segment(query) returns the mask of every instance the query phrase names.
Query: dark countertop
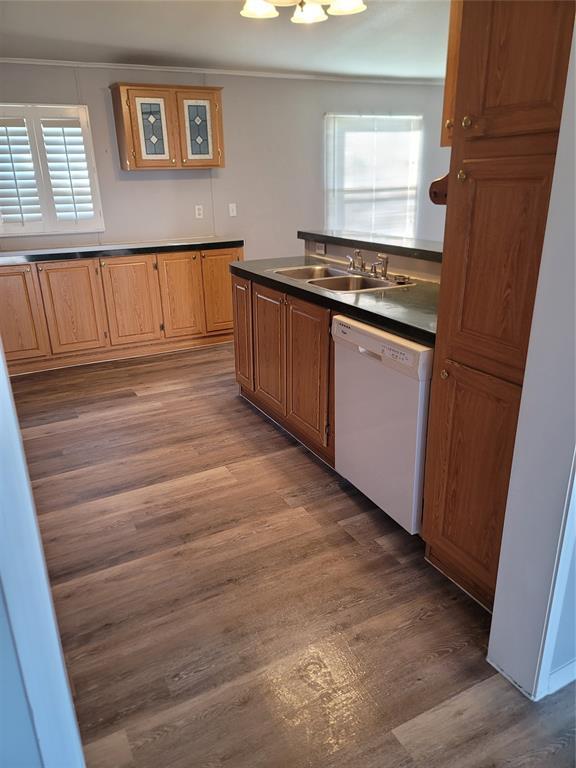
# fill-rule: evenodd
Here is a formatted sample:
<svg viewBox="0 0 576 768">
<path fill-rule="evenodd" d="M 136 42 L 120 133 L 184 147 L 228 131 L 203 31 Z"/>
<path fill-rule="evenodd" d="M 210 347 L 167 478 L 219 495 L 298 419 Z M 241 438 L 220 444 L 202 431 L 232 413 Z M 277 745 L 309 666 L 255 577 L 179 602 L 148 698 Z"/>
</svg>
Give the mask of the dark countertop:
<svg viewBox="0 0 576 768">
<path fill-rule="evenodd" d="M 214 236 L 208 236 L 201 238 L 191 238 L 186 240 L 170 241 L 157 241 L 145 243 L 137 243 L 98 245 L 68 248 L 59 248 L 0 252 L 0 266 L 13 266 L 28 263 L 47 261 L 80 259 L 85 258 L 110 258 L 116 256 L 124 256 L 138 254 L 149 254 L 159 252 L 179 252 L 191 250 L 210 250 L 214 249 L 244 247 L 244 241 L 240 239 L 227 239 Z"/>
<path fill-rule="evenodd" d="M 442 259 L 443 243 L 439 242 L 418 239 L 348 232 L 337 230 L 318 229 L 314 230 L 298 231 L 297 237 L 305 240 L 353 248 L 358 248 L 373 251 L 382 251 L 386 253 L 441 263 Z"/>
<path fill-rule="evenodd" d="M 305 282 L 274 273 L 275 269 L 321 263 L 310 257 L 301 256 L 292 258 L 256 260 L 232 263 L 230 269 L 233 274 L 246 278 L 306 300 L 312 301 L 338 312 L 420 343 L 433 345 L 435 341 L 439 284 L 415 279 L 415 285 L 390 289 L 375 293 L 338 294 Z"/>
</svg>

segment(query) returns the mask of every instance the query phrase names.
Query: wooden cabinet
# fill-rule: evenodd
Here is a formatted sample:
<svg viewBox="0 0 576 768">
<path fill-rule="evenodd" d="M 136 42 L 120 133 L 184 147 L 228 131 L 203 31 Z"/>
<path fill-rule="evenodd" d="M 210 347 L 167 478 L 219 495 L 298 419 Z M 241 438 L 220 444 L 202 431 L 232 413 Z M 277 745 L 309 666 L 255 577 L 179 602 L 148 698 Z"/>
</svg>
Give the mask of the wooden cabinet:
<svg viewBox="0 0 576 768">
<path fill-rule="evenodd" d="M 222 167 L 224 163 L 221 94 L 221 88 L 150 85 L 117 83 L 111 86 L 121 165 L 124 170 L 160 168 L 182 169 L 193 168 Z"/>
<path fill-rule="evenodd" d="M 519 404 L 545 227 L 574 18 L 574 3 L 538 0 L 521 4 L 508 0 L 462 0 L 452 149 L 437 332 L 428 435 L 423 528 L 429 559 L 486 605 L 492 603 Z"/>
<path fill-rule="evenodd" d="M 574 19 L 574 2 L 562 0 L 534 0 L 529 3 L 512 0 L 464 0 L 460 32 L 460 52 L 457 68 L 456 109 L 454 132 L 461 132 L 464 139 L 526 135 L 559 130 Z"/>
<path fill-rule="evenodd" d="M 334 444 L 329 428 L 329 412 L 332 405 L 333 373 L 331 362 L 330 311 L 310 302 L 301 300 L 264 286 L 235 276 L 233 282 L 236 377 L 244 395 L 330 464 L 334 463 Z"/>
<path fill-rule="evenodd" d="M 253 284 L 252 291 L 254 335 L 254 390 L 261 402 L 276 414 L 286 415 L 286 296 L 282 293 L 258 284 Z"/>
<path fill-rule="evenodd" d="M 113 345 L 118 345 L 155 340 L 163 337 L 163 330 L 159 284 L 156 272 L 157 264 L 155 255 L 116 257 L 100 260 L 101 264 L 106 304 L 110 329 L 110 340 Z"/>
<path fill-rule="evenodd" d="M 232 280 L 232 288 L 234 323 L 234 342 L 236 379 L 241 386 L 252 392 L 254 388 L 253 355 L 252 308 L 251 284 L 249 280 L 234 276 Z"/>
<path fill-rule="evenodd" d="M 229 265 L 234 261 L 241 259 L 242 255 L 240 249 L 215 249 L 201 252 L 203 286 L 206 321 L 206 332 L 217 332 L 231 329 L 233 325 L 233 313 L 230 270 Z"/>
<path fill-rule="evenodd" d="M 98 261 L 94 259 L 83 259 L 57 262 L 46 262 L 38 265 L 38 270 L 48 325 L 51 346 L 54 354 L 81 351 L 105 347 L 109 344 Z"/>
<path fill-rule="evenodd" d="M 444 94 L 440 146 L 451 146 L 453 128 L 455 117 L 456 88 L 459 59 L 463 0 L 452 0 L 450 4 L 450 13 L 445 82 L 444 83 Z"/>
<path fill-rule="evenodd" d="M 178 113 L 178 130 L 181 162 L 183 167 L 224 167 L 223 133 L 221 101 L 221 88 L 201 88 L 177 89 L 175 95 Z"/>
<path fill-rule="evenodd" d="M 36 269 L 36 265 L 0 266 L 0 335 L 7 361 L 12 361 L 31 358 L 43 357 L 50 354 L 50 349 L 46 324 Z"/>
<path fill-rule="evenodd" d="M 286 399 L 286 412 L 287 424 L 293 428 L 300 434 L 305 435 L 312 444 L 326 447 L 328 443 L 328 410 L 330 331 L 330 311 L 314 304 L 288 296 L 286 307 L 286 370 L 287 376 Z"/>
<path fill-rule="evenodd" d="M 466 177 L 453 187 L 450 203 L 447 257 L 443 264 L 442 288 L 443 298 L 448 297 L 449 309 L 442 323 L 442 347 L 447 357 L 515 382 L 522 383 L 554 165 L 553 154 L 463 161 L 459 164 Z"/>
<path fill-rule="evenodd" d="M 192 336 L 204 334 L 206 330 L 202 276 L 200 253 L 196 251 L 159 254 L 157 258 L 158 272 L 159 277 L 165 336 L 170 337 Z"/>
<path fill-rule="evenodd" d="M 435 393 L 435 404 L 430 416 L 428 452 L 433 457 L 434 469 L 433 482 L 429 482 L 426 511 L 422 533 L 429 547 L 429 557 L 459 583 L 482 600 L 483 604 L 490 604 L 495 587 L 501 538 L 521 391 L 519 386 L 466 367 L 446 359 Z"/>
</svg>

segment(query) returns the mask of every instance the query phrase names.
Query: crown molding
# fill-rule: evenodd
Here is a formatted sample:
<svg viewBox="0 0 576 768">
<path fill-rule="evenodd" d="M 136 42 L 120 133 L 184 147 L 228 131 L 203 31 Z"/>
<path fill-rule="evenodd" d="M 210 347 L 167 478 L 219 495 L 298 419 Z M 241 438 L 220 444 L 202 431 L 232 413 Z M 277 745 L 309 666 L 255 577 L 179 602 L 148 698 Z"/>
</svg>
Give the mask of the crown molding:
<svg viewBox="0 0 576 768">
<path fill-rule="evenodd" d="M 77 68 L 154 71 L 195 74 L 295 80 L 366 84 L 443 86 L 444 78 L 416 78 L 351 76 L 281 71 L 277 72 L 258 70 L 241 70 L 221 68 L 201 68 L 195 67 L 96 62 L 88 62 L 42 59 L 0 57 L 0 64 L 9 64 L 43 66 Z"/>
</svg>

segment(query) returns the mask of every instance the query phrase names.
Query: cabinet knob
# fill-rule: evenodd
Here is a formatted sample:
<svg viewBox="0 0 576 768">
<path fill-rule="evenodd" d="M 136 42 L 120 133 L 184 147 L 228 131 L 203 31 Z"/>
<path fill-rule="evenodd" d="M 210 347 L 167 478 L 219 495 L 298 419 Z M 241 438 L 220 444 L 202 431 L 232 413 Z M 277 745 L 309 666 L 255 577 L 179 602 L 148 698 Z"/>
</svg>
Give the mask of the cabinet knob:
<svg viewBox="0 0 576 768">
<path fill-rule="evenodd" d="M 453 120 L 449 118 L 445 122 L 445 127 L 448 131 L 449 130 L 453 128 Z"/>
<path fill-rule="evenodd" d="M 174 165 L 176 163 L 176 159 L 174 158 L 172 158 L 171 161 Z"/>
<path fill-rule="evenodd" d="M 38 271 L 43 271 L 43 267 L 42 266 L 38 266 Z"/>
<path fill-rule="evenodd" d="M 440 372 L 440 377 L 443 381 L 444 380 L 448 379 L 449 375 L 449 373 L 446 369 L 442 369 Z"/>
<path fill-rule="evenodd" d="M 106 267 L 106 262 L 101 262 L 101 266 L 102 268 Z"/>
<path fill-rule="evenodd" d="M 31 268 L 29 267 L 27 267 L 25 271 L 27 272 L 31 272 Z"/>
<path fill-rule="evenodd" d="M 192 260 L 196 260 L 197 257 L 196 254 L 193 254 L 192 256 Z"/>
<path fill-rule="evenodd" d="M 472 126 L 472 119 L 470 116 L 466 115 L 462 118 L 461 126 L 462 124 L 462 128 L 467 129 Z"/>
<path fill-rule="evenodd" d="M 184 164 L 188 161 L 187 160 L 186 158 L 183 158 L 182 161 Z"/>
<path fill-rule="evenodd" d="M 458 172 L 457 176 L 457 180 L 461 182 L 465 181 L 467 177 L 467 175 L 464 170 L 460 169 Z"/>
</svg>

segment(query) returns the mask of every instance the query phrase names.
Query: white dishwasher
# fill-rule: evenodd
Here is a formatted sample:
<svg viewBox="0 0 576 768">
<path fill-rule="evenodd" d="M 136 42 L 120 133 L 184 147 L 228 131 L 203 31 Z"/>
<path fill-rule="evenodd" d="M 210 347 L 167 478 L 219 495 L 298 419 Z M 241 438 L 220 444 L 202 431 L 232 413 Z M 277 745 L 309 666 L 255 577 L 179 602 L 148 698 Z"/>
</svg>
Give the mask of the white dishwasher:
<svg viewBox="0 0 576 768">
<path fill-rule="evenodd" d="M 429 388 L 432 367 L 433 349 L 410 341 L 343 316 L 333 317 L 332 333 L 335 344 L 335 469 L 411 534 L 419 532 L 422 512 L 423 476 Z"/>
</svg>

